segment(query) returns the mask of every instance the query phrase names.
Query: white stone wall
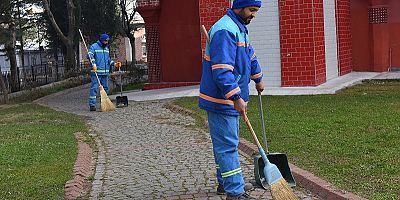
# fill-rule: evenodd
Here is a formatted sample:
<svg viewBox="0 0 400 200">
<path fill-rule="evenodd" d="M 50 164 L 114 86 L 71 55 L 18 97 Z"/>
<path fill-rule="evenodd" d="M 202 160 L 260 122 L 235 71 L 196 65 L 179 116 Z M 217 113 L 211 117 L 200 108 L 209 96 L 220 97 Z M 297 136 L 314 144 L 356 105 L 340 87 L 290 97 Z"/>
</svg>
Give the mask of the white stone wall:
<svg viewBox="0 0 400 200">
<path fill-rule="evenodd" d="M 325 48 L 326 70 L 326 79 L 329 80 L 338 77 L 338 67 L 337 44 L 337 38 L 335 10 L 335 0 L 323 0 L 324 14 L 324 26 Z"/>
<path fill-rule="evenodd" d="M 254 48 L 260 65 L 261 65 L 264 76 L 263 80 L 266 86 L 271 87 L 281 87 L 281 69 L 280 46 L 279 17 L 279 9 L 278 0 L 263 0 L 263 4 L 257 14 L 256 18 L 248 25 L 251 44 Z"/>
</svg>

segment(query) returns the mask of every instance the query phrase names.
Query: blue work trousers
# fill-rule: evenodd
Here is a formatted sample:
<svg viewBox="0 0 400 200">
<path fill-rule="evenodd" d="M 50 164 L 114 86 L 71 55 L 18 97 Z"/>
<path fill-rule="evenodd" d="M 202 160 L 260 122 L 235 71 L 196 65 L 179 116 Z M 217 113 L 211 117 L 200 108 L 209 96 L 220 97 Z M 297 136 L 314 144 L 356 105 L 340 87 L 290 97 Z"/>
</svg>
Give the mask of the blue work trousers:
<svg viewBox="0 0 400 200">
<path fill-rule="evenodd" d="M 95 74 L 93 73 L 91 73 L 91 85 L 89 95 L 89 106 L 96 106 L 96 98 L 99 86 L 99 84 Z M 100 81 L 101 84 L 107 93 L 108 93 L 108 75 L 98 75 L 98 77 Z"/>
<path fill-rule="evenodd" d="M 239 137 L 239 116 L 232 116 L 208 111 L 208 119 L 209 129 L 213 146 L 213 151 L 216 164 L 217 173 L 216 174 L 218 183 L 223 185 L 226 192 L 234 196 L 242 194 L 244 191 L 244 181 L 240 164 L 238 151 Z"/>
</svg>

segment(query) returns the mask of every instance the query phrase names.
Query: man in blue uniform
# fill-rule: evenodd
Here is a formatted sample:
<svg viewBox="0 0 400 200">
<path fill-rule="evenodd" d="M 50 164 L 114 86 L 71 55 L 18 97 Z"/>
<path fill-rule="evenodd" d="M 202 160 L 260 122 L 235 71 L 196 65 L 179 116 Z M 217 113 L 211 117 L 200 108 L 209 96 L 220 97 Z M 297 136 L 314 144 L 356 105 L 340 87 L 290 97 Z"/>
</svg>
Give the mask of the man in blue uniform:
<svg viewBox="0 0 400 200">
<path fill-rule="evenodd" d="M 214 24 L 209 31 L 210 43 L 206 45 L 205 53 L 202 66 L 202 76 L 200 86 L 199 107 L 207 111 L 209 128 L 210 133 L 213 146 L 214 157 L 216 162 L 218 186 L 217 192 L 225 191 L 227 194 L 227 199 L 254 199 L 245 192 L 245 185 L 240 165 L 238 152 L 239 136 L 239 116 L 246 112 L 247 103 L 249 99 L 249 88 L 248 84 L 252 79 L 256 84 L 257 91 L 261 92 L 265 89 L 262 80 L 262 73 L 253 49 L 249 41 L 247 26 L 255 16 L 261 6 L 261 0 L 233 0 L 232 9 L 228 10 L 227 14 Z"/>
<path fill-rule="evenodd" d="M 101 84 L 104 88 L 107 93 L 108 91 L 108 79 L 110 67 L 114 65 L 114 61 L 111 60 L 110 57 L 108 42 L 109 42 L 109 36 L 106 34 L 101 34 L 99 39 L 96 43 L 92 44 L 89 50 L 88 55 L 89 59 L 92 64 L 91 77 L 91 84 L 89 98 L 89 103 L 90 111 L 96 111 L 96 97 L 98 90 L 99 84 L 95 74 L 96 72 Z"/>
</svg>

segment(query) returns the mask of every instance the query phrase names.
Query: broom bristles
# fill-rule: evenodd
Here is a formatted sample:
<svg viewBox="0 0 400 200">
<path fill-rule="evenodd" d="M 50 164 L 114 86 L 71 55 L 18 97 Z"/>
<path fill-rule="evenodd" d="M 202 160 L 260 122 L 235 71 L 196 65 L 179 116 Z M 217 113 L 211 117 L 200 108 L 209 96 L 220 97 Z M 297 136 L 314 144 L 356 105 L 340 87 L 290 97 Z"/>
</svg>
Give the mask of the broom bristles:
<svg viewBox="0 0 400 200">
<path fill-rule="evenodd" d="M 285 180 L 283 178 L 278 181 L 272 184 L 271 186 L 271 190 L 272 198 L 275 200 L 299 200 L 299 199 L 293 192 L 293 191 Z"/>
<path fill-rule="evenodd" d="M 100 86 L 101 105 L 101 111 L 104 112 L 111 111 L 115 111 L 115 107 L 113 103 L 111 101 L 107 95 L 106 91 L 104 90 L 103 86 Z"/>
</svg>

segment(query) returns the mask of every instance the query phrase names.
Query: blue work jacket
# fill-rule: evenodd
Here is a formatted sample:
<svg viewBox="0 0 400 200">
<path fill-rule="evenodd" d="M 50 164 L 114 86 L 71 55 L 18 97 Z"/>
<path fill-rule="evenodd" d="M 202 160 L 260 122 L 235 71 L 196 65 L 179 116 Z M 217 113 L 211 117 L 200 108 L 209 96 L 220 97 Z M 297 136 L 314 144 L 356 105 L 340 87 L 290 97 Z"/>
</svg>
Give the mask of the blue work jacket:
<svg viewBox="0 0 400 200">
<path fill-rule="evenodd" d="M 202 75 L 200 85 L 199 107 L 205 110 L 234 116 L 240 115 L 234 108 L 233 100 L 241 98 L 247 103 L 249 99 L 249 83 L 252 78 L 256 83 L 260 82 L 263 76 L 254 51 L 249 41 L 248 31 L 242 19 L 231 10 L 228 10 L 227 14 L 214 24 L 209 31 L 210 44 L 207 43 L 202 64 Z"/>
<path fill-rule="evenodd" d="M 103 44 L 99 41 L 97 41 L 97 42 L 91 45 L 88 55 L 91 62 L 91 63 L 95 63 L 97 67 L 97 74 L 100 75 L 108 75 L 110 70 L 110 66 L 113 66 L 115 62 L 110 59 L 110 53 L 108 45 L 103 48 L 102 45 Z"/>
</svg>

